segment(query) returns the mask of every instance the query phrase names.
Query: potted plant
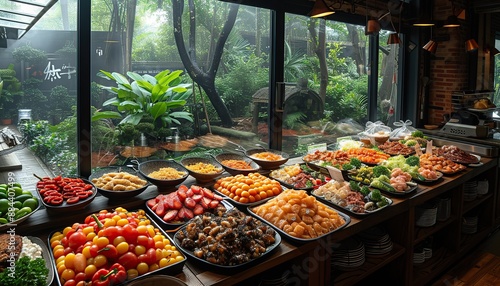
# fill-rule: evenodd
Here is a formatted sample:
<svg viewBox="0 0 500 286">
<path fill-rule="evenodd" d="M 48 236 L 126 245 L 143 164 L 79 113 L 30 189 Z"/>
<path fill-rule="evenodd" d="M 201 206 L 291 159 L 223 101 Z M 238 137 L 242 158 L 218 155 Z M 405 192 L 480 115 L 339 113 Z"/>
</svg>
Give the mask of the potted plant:
<svg viewBox="0 0 500 286">
<path fill-rule="evenodd" d="M 142 76 L 133 72 L 127 72 L 127 76 L 132 79 L 131 83 L 126 77 L 119 73 L 115 72 L 111 73 L 101 70 L 99 75 L 104 78 L 115 81 L 117 86 L 101 86 L 102 89 L 106 90 L 115 95 L 103 103 L 103 106 L 115 106 L 118 111 L 112 111 L 98 110 L 92 117 L 93 121 L 105 118 L 116 119 L 121 119 L 118 125 L 121 133 L 129 135 L 137 139 L 137 134 L 145 133 L 150 134 L 156 131 L 163 131 L 166 127 L 177 126 L 181 126 L 181 120 L 186 120 L 193 123 L 192 114 L 183 110 L 188 98 L 192 93 L 189 84 L 183 84 L 181 78 L 182 70 L 170 72 L 169 70 L 162 71 L 154 76 L 148 75 Z M 134 127 L 138 132 L 131 132 L 131 127 Z M 153 136 L 159 136 L 159 132 Z"/>
<path fill-rule="evenodd" d="M 17 112 L 17 106 L 20 99 L 17 96 L 23 95 L 23 91 L 21 89 L 21 82 L 17 79 L 13 64 L 10 64 L 7 69 L 0 69 L 0 112 L 3 125 L 10 125 Z"/>
</svg>

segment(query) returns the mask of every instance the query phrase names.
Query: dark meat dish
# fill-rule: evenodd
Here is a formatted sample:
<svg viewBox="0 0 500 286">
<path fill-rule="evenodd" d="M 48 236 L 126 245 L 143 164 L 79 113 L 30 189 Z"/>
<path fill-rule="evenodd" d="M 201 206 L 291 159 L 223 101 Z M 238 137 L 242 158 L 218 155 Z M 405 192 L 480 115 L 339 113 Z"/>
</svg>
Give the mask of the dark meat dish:
<svg viewBox="0 0 500 286">
<path fill-rule="evenodd" d="M 469 153 L 462 150 L 456 146 L 452 145 L 443 145 L 442 147 L 434 150 L 435 154 L 443 157 L 454 162 L 462 164 L 474 164 L 479 163 L 480 159 L 477 157 Z"/>
</svg>

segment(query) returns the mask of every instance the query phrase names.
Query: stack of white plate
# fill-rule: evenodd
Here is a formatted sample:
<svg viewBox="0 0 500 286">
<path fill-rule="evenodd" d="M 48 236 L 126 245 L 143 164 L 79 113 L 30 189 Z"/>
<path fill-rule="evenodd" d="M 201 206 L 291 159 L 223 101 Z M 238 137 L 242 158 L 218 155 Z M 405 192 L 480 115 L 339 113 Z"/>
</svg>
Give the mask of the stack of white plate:
<svg viewBox="0 0 500 286">
<path fill-rule="evenodd" d="M 432 248 L 424 247 L 423 249 L 424 255 L 426 260 L 431 258 L 432 256 Z"/>
<path fill-rule="evenodd" d="M 376 226 L 376 227 L 371 228 L 360 233 L 358 236 L 363 243 L 365 248 L 365 254 L 368 256 L 379 255 L 383 255 L 389 253 L 393 248 L 393 244 L 391 239 L 389 235 L 386 230 L 380 227 Z"/>
<path fill-rule="evenodd" d="M 421 249 L 419 250 L 414 250 L 417 251 L 413 253 L 413 263 L 416 264 L 420 264 L 424 262 L 426 258 L 425 257 L 425 252 Z"/>
<path fill-rule="evenodd" d="M 427 227 L 432 226 L 436 223 L 437 213 L 437 206 L 434 204 L 426 204 L 416 207 L 416 225 L 422 227 Z"/>
<path fill-rule="evenodd" d="M 337 269 L 346 269 L 355 268 L 360 266 L 364 264 L 365 260 L 365 250 L 363 242 L 355 237 L 351 237 L 339 243 L 334 244 L 332 247 L 332 253 L 331 258 L 332 268 Z"/>
<path fill-rule="evenodd" d="M 441 198 L 439 201 L 438 205 L 437 214 L 437 220 L 440 221 L 445 221 L 450 217 L 451 213 L 451 199 L 449 198 Z"/>
<path fill-rule="evenodd" d="M 486 195 L 488 192 L 489 187 L 489 183 L 488 180 L 480 180 L 482 181 L 478 181 L 477 190 L 477 195 L 480 196 Z"/>
<path fill-rule="evenodd" d="M 259 286 L 283 286 L 287 285 L 287 280 L 290 274 L 290 273 L 289 269 L 285 271 L 279 274 L 279 272 L 269 277 L 262 278 L 261 283 L 260 281 Z"/>
<path fill-rule="evenodd" d="M 472 201 L 476 199 L 477 198 L 478 190 L 478 182 L 476 181 L 469 181 L 465 183 L 464 184 L 464 201 Z"/>
<path fill-rule="evenodd" d="M 462 233 L 468 234 L 472 234 L 477 232 L 478 220 L 478 216 L 476 215 L 474 216 L 465 216 L 463 217 L 462 226 Z"/>
</svg>

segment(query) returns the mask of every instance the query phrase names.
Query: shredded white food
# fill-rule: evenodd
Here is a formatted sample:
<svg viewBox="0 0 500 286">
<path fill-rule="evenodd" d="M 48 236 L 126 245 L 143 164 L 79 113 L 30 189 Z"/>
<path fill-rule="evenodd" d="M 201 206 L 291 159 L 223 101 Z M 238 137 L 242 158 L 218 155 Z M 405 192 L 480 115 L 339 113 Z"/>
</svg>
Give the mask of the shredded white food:
<svg viewBox="0 0 500 286">
<path fill-rule="evenodd" d="M 22 240 L 22 249 L 19 258 L 26 256 L 30 258 L 31 259 L 42 258 L 42 253 L 43 251 L 40 245 L 33 243 L 30 239 L 23 235 Z"/>
</svg>

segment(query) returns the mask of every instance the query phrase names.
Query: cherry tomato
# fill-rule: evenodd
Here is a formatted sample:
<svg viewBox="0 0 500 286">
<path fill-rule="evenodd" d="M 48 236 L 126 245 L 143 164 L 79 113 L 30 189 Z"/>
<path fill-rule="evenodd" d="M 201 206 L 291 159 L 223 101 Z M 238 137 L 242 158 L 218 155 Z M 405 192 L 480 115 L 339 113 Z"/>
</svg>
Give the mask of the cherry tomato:
<svg viewBox="0 0 500 286">
<path fill-rule="evenodd" d="M 155 248 L 149 248 L 146 252 L 147 258 L 148 258 L 146 262 L 149 265 L 154 264 L 157 260 L 157 253 Z"/>
<path fill-rule="evenodd" d="M 79 272 L 75 275 L 74 280 L 77 282 L 81 281 L 85 281 L 86 279 L 86 274 L 83 272 Z"/>
<path fill-rule="evenodd" d="M 127 269 L 132 269 L 137 267 L 138 261 L 137 256 L 133 253 L 129 251 L 129 252 L 126 253 L 122 255 L 118 258 L 118 263 L 119 263 L 125 267 Z"/>
<path fill-rule="evenodd" d="M 81 231 L 76 231 L 78 232 L 74 232 L 69 236 L 68 241 L 68 246 L 72 248 L 72 249 L 76 249 L 86 243 L 86 235 Z"/>
<path fill-rule="evenodd" d="M 123 227 L 123 235 L 128 243 L 131 244 L 135 244 L 137 241 L 138 233 L 136 228 L 130 224 L 128 224 Z"/>
<path fill-rule="evenodd" d="M 108 226 L 104 231 L 103 235 L 107 237 L 111 243 L 112 242 L 113 242 L 115 238 L 122 235 L 123 229 L 122 227 L 118 226 Z"/>
<path fill-rule="evenodd" d="M 113 244 L 107 244 L 105 247 L 99 250 L 99 253 L 105 256 L 109 260 L 113 260 L 117 258 L 118 256 L 118 252 L 116 248 Z"/>
<path fill-rule="evenodd" d="M 148 237 L 145 235 L 139 235 L 137 238 L 137 244 L 140 245 L 145 246 L 143 247 L 148 247 Z"/>
<path fill-rule="evenodd" d="M 64 286 L 75 286 L 77 285 L 77 281 L 74 279 L 68 279 L 70 280 L 66 280 L 63 285 Z"/>
<path fill-rule="evenodd" d="M 81 253 L 77 253 L 74 257 L 74 261 L 73 263 L 75 272 L 77 273 L 82 272 L 84 271 L 87 265 L 86 257 Z M 75 280 L 79 281 L 79 280 L 75 278 Z"/>
</svg>

